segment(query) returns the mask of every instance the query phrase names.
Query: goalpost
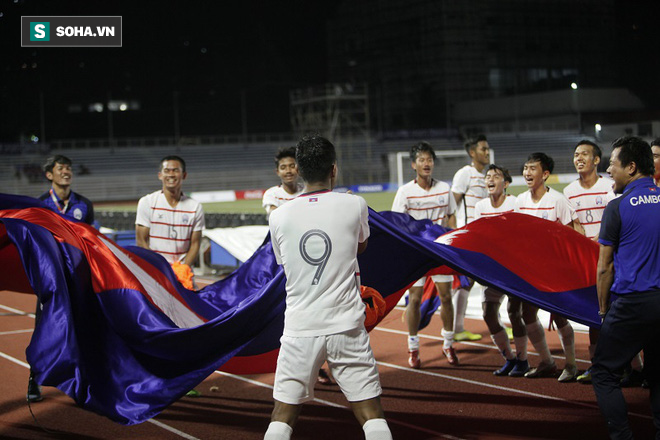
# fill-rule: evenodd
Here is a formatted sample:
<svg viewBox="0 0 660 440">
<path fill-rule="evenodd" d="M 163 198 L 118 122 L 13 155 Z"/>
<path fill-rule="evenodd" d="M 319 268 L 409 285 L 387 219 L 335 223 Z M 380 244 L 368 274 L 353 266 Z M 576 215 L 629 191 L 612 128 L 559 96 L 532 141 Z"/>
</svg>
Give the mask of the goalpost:
<svg viewBox="0 0 660 440">
<path fill-rule="evenodd" d="M 444 181 L 451 182 L 455 173 L 464 166 L 470 163 L 468 155 L 464 149 L 458 150 L 449 150 L 435 151 L 436 159 L 433 176 Z M 394 185 L 398 188 L 408 181 L 414 179 L 415 175 L 414 171 L 410 165 L 410 152 L 402 152 L 390 153 L 388 157 L 390 176 L 390 183 Z M 490 162 L 495 164 L 495 153 L 493 149 L 490 149 Z"/>
</svg>

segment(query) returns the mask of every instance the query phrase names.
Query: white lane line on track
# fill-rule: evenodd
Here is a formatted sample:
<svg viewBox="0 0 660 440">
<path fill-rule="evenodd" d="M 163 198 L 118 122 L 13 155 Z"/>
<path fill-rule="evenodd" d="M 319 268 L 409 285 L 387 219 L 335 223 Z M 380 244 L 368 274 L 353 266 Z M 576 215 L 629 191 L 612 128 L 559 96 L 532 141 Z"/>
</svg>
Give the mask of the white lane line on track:
<svg viewBox="0 0 660 440">
<path fill-rule="evenodd" d="M 395 424 L 429 434 L 450 440 L 463 440 L 462 438 L 456 437 L 410 424 L 396 420 L 396 419 L 387 418 L 388 424 Z M 220 375 L 239 380 L 261 387 L 269 389 L 273 389 L 273 386 L 268 384 L 251 379 L 241 376 L 216 370 L 215 373 Z M 314 398 L 313 401 L 337 408 L 350 409 L 348 406 L 338 404 L 328 401 L 322 399 Z"/>
<path fill-rule="evenodd" d="M 0 304 L 0 309 L 2 309 L 16 314 L 30 317 L 34 319 L 35 318 L 35 314 L 34 313 L 30 313 L 7 306 L 3 305 Z"/>
<path fill-rule="evenodd" d="M 151 423 L 161 428 L 171 432 L 184 438 L 188 440 L 200 440 L 200 439 L 179 430 L 163 423 L 153 419 L 149 419 L 147 422 Z M 0 357 L 4 358 L 16 364 L 24 367 L 28 370 L 30 368 L 29 364 L 4 353 L 0 351 Z"/>
<path fill-rule="evenodd" d="M 455 342 L 455 343 L 496 350 L 499 350 L 495 345 L 491 344 L 487 344 L 476 342 L 465 341 Z M 399 330 L 384 328 L 376 327 L 371 331 L 375 330 L 392 333 L 408 336 L 408 332 Z M 442 337 L 419 333 L 418 336 L 429 339 L 439 341 L 445 340 Z M 591 364 L 591 360 L 576 359 L 576 362 Z M 535 352 L 528 350 L 528 355 L 535 356 L 539 356 L 539 354 Z M 564 356 L 557 355 L 553 355 L 553 358 L 565 360 Z M 515 345 L 514 347 L 512 343 L 512 349 L 515 349 Z"/>
<path fill-rule="evenodd" d="M 9 335 L 26 333 L 30 333 L 34 331 L 34 329 L 24 329 L 22 330 L 16 330 L 10 331 L 0 332 L 0 336 L 5 335 Z"/>
<path fill-rule="evenodd" d="M 433 372 L 411 368 L 385 362 L 377 361 L 377 365 L 382 365 L 386 367 L 409 372 L 416 374 L 420 374 L 475 385 L 507 392 L 515 393 L 543 399 L 557 401 L 598 410 L 599 409 L 597 405 L 574 401 L 566 399 L 527 391 L 492 384 Z M 629 415 L 652 420 L 652 416 L 628 412 Z"/>
<path fill-rule="evenodd" d="M 166 430 L 186 439 L 191 440 L 200 440 L 200 439 L 184 432 L 163 423 L 154 419 L 148 419 L 147 422 L 154 424 L 154 425 Z"/>
</svg>

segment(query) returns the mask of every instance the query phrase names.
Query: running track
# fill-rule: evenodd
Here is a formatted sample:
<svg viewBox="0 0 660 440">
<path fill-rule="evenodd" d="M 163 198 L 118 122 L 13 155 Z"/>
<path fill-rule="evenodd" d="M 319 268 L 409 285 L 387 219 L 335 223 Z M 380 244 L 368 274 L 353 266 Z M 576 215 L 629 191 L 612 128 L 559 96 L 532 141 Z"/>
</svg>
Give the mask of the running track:
<svg viewBox="0 0 660 440">
<path fill-rule="evenodd" d="M 456 346 L 462 366 L 452 369 L 441 356 L 439 348 L 440 320 L 436 318 L 422 334 L 422 370 L 407 369 L 406 334 L 400 309 L 396 309 L 371 334 L 371 343 L 378 362 L 384 392 L 381 399 L 395 439 L 599 439 L 608 438 L 591 387 L 575 383 L 561 384 L 554 379 L 499 378 L 491 374 L 503 361 L 488 337 L 485 325 L 480 319 L 466 319 L 467 327 L 485 336 L 478 343 L 461 343 Z M 196 388 L 204 395 L 199 398 L 183 398 L 154 419 L 137 426 L 122 426 L 75 406 L 72 400 L 54 388 L 43 388 L 44 401 L 31 405 L 38 423 L 55 434 L 47 433 L 33 419 L 25 399 L 28 372 L 24 353 L 32 334 L 35 300 L 33 296 L 0 291 L 0 439 L 46 439 L 51 438 L 86 439 L 261 439 L 268 424 L 272 403 L 273 374 L 242 377 L 216 372 Z M 362 432 L 337 386 L 316 386 L 316 401 L 305 406 L 294 432 L 293 439 L 361 439 Z M 624 390 L 629 407 L 631 425 L 638 438 L 653 438 L 654 432 L 648 401 L 648 390 L 636 388 Z M 579 369 L 587 368 L 587 335 L 576 331 L 576 346 Z M 548 341 L 559 366 L 563 366 L 562 352 L 555 332 L 548 332 Z M 530 352 L 532 365 L 538 364 L 538 357 Z"/>
</svg>

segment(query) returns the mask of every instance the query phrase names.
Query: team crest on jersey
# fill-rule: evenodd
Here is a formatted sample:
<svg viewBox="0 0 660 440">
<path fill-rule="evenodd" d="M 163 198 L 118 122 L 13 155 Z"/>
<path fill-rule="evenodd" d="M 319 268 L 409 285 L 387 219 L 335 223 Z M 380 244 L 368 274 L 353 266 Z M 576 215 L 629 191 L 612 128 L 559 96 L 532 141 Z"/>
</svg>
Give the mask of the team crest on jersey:
<svg viewBox="0 0 660 440">
<path fill-rule="evenodd" d="M 648 189 L 652 192 L 656 192 L 656 188 L 655 187 L 651 187 Z"/>
<path fill-rule="evenodd" d="M 164 214 L 162 213 L 157 213 L 157 216 L 159 220 L 162 219 L 163 219 Z"/>
<path fill-rule="evenodd" d="M 596 205 L 601 205 L 603 204 L 603 200 L 601 196 L 598 196 L 596 199 Z"/>
<path fill-rule="evenodd" d="M 547 220 L 549 216 L 547 212 L 543 212 L 542 214 L 542 218 Z"/>
<path fill-rule="evenodd" d="M 445 201 L 444 197 L 439 197 L 439 202 L 440 204 L 444 204 L 445 202 Z"/>
<path fill-rule="evenodd" d="M 576 203 L 576 207 L 580 208 L 579 207 L 581 206 L 581 202 L 579 201 L 574 202 Z"/>
<path fill-rule="evenodd" d="M 82 211 L 78 208 L 76 208 L 75 210 L 74 208 L 73 214 L 74 218 L 78 220 L 82 220 L 83 216 L 83 215 Z"/>
<path fill-rule="evenodd" d="M 188 215 L 184 214 L 182 218 L 183 223 L 188 223 L 189 219 Z"/>
<path fill-rule="evenodd" d="M 318 198 L 317 197 L 313 197 L 308 199 L 310 203 L 318 202 Z"/>
</svg>

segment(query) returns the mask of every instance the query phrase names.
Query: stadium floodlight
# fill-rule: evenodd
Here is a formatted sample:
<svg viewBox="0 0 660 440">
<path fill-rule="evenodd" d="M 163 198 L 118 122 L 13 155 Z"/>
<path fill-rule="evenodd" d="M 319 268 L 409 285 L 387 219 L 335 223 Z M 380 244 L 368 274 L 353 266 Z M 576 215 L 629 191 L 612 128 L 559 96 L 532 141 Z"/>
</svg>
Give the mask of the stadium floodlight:
<svg viewBox="0 0 660 440">
<path fill-rule="evenodd" d="M 577 90 L 578 88 L 578 84 L 574 82 L 571 83 L 571 87 L 573 90 Z"/>
<path fill-rule="evenodd" d="M 434 170 L 434 177 L 444 181 L 451 182 L 455 173 L 464 166 L 471 162 L 464 148 L 459 150 L 439 150 L 435 151 L 436 159 Z M 389 153 L 389 157 L 390 183 L 400 187 L 405 183 L 413 179 L 415 174 L 410 165 L 410 153 L 407 151 L 403 152 Z M 495 152 L 491 147 L 490 152 L 490 162 L 495 164 Z"/>
<path fill-rule="evenodd" d="M 600 132 L 602 129 L 602 128 L 601 124 L 597 123 L 595 125 L 595 130 L 596 132 Z"/>
</svg>

